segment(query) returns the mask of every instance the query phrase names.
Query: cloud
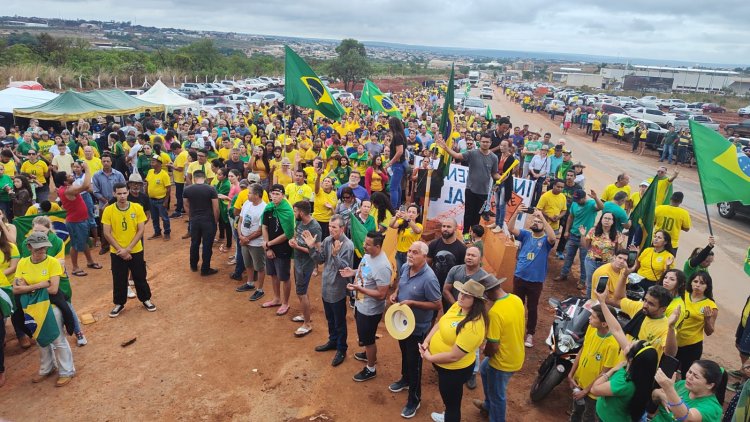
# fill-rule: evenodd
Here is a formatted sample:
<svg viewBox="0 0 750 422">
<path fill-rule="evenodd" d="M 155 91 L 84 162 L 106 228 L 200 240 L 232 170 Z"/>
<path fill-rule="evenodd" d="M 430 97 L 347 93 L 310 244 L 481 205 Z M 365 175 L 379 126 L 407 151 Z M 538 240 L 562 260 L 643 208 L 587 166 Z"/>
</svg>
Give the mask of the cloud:
<svg viewBox="0 0 750 422">
<path fill-rule="evenodd" d="M 406 44 L 487 49 L 567 53 L 737 64 L 750 64 L 750 48 L 745 40 L 750 39 L 750 29 L 745 22 L 750 13 L 750 3 L 745 0 L 724 0 L 719 4 L 709 6 L 702 2 L 635 0 L 617 3 L 588 0 L 560 0 L 553 2 L 542 0 L 525 0 L 521 5 L 491 0 L 378 0 L 341 2 L 332 0 L 273 2 L 256 0 L 208 3 L 201 0 L 168 0 L 156 2 L 149 0 L 113 1 L 68 0 L 64 1 L 41 0 L 35 1 L 5 0 L 3 14 L 27 16 L 35 11 L 56 11 L 47 17 L 55 18 L 130 21 L 140 25 L 244 33 L 332 39 L 353 38 L 366 41 L 382 41 Z"/>
</svg>

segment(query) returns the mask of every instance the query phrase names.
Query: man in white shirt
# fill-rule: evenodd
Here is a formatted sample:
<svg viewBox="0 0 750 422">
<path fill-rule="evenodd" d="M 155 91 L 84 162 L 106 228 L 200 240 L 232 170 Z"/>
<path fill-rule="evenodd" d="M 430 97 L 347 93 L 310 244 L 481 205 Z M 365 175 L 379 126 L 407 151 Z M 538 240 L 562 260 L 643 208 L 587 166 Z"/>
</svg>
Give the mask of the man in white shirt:
<svg viewBox="0 0 750 422">
<path fill-rule="evenodd" d="M 255 301 L 264 296 L 265 258 L 261 225 L 262 217 L 266 204 L 262 199 L 264 190 L 259 183 L 253 183 L 248 188 L 248 199 L 243 205 L 239 214 L 238 229 L 239 241 L 248 279 L 246 283 L 235 290 L 239 292 L 245 292 L 256 288 L 253 282 L 253 271 L 257 272 L 257 289 L 248 300 Z"/>
</svg>

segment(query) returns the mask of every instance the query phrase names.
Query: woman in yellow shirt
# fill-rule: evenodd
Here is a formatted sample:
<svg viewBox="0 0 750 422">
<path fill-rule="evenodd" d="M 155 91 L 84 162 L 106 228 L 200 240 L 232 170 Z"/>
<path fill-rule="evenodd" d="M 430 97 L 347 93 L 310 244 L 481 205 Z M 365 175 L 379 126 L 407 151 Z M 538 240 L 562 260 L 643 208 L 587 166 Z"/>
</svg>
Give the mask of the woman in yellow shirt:
<svg viewBox="0 0 750 422">
<path fill-rule="evenodd" d="M 708 336 L 713 334 L 718 313 L 718 308 L 713 298 L 713 285 L 711 276 L 707 272 L 699 271 L 692 275 L 686 286 L 684 294 L 684 301 L 685 317 L 676 332 L 677 342 L 678 347 L 676 357 L 680 362 L 681 373 L 686 374 L 691 365 L 702 357 L 704 334 Z"/>
<path fill-rule="evenodd" d="M 273 176 L 273 184 L 280 184 L 286 186 L 293 182 L 293 173 L 291 163 L 288 158 L 285 157 L 281 159 L 281 166 L 274 171 Z"/>
<path fill-rule="evenodd" d="M 475 353 L 485 339 L 487 317 L 484 300 L 484 286 L 472 279 L 465 283 L 455 282 L 454 287 L 459 293 L 458 299 L 439 320 L 419 347 L 423 360 L 433 363 L 438 375 L 439 391 L 445 407 L 444 415 L 432 413 L 432 421 L 441 420 L 448 422 L 461 422 L 461 404 L 464 384 L 471 377 L 476 358 Z"/>
<path fill-rule="evenodd" d="M 372 208 L 370 213 L 375 219 L 377 231 L 383 233 L 386 231 L 389 224 L 394 213 L 391 203 L 387 196 L 381 192 L 375 192 L 371 197 Z"/>
<path fill-rule="evenodd" d="M 250 159 L 249 168 L 250 172 L 258 174 L 261 180 L 261 185 L 265 189 L 269 189 L 269 176 L 271 173 L 271 165 L 266 154 L 264 154 L 263 148 L 259 146 L 253 148 L 253 154 Z"/>
<path fill-rule="evenodd" d="M 416 204 L 410 204 L 405 212 L 400 210 L 391 218 L 389 227 L 398 229 L 396 260 L 397 271 L 406 263 L 406 258 L 409 247 L 415 242 L 420 239 L 423 228 L 421 224 L 417 222 L 419 219 L 419 210 Z"/>
<path fill-rule="evenodd" d="M 668 251 L 671 247 L 671 238 L 669 234 L 663 230 L 657 230 L 652 237 L 652 246 L 645 249 L 640 253 L 635 265 L 635 271 L 645 279 L 643 284 L 644 290 L 656 284 L 666 270 L 672 267 L 674 256 Z"/>
</svg>

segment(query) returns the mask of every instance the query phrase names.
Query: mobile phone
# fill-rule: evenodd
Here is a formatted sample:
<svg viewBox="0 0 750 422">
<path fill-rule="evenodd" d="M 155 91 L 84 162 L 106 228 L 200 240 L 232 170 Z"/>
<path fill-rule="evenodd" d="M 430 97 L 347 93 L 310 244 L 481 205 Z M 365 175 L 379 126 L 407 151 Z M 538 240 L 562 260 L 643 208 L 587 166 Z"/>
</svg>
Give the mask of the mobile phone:
<svg viewBox="0 0 750 422">
<path fill-rule="evenodd" d="M 535 207 L 528 207 L 524 212 L 528 214 L 533 214 L 535 211 L 536 210 Z"/>
<path fill-rule="evenodd" d="M 598 282 L 596 288 L 596 292 L 600 293 L 604 293 L 606 291 L 608 282 L 609 280 L 609 276 L 605 275 L 599 277 Z"/>
<path fill-rule="evenodd" d="M 659 366 L 667 377 L 671 378 L 680 366 L 680 362 L 676 358 L 669 356 L 665 354 L 662 357 L 660 361 Z"/>
<path fill-rule="evenodd" d="M 627 262 L 628 267 L 632 267 L 634 265 L 638 255 L 638 251 L 628 251 L 628 255 Z"/>
<path fill-rule="evenodd" d="M 321 169 L 322 167 L 323 162 L 322 164 L 322 162 L 318 162 L 316 165 L 317 170 L 318 169 Z"/>
</svg>

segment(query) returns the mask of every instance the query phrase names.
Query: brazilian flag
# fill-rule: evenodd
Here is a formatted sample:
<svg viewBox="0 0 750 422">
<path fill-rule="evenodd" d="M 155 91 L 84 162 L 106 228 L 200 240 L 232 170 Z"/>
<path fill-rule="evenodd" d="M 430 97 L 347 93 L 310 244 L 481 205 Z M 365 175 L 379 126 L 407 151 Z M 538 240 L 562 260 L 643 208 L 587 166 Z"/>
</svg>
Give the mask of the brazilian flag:
<svg viewBox="0 0 750 422">
<path fill-rule="evenodd" d="M 489 104 L 487 104 L 485 116 L 485 119 L 490 122 L 494 121 L 493 120 L 493 116 L 492 111 Z"/>
<path fill-rule="evenodd" d="M 717 132 L 690 119 L 689 123 L 700 182 L 705 204 L 712 204 L 723 202 L 739 201 L 745 204 L 750 204 L 750 159 L 740 150 Z"/>
<path fill-rule="evenodd" d="M 442 112 L 439 128 L 447 147 L 453 149 L 453 140 L 452 135 L 454 131 L 455 112 L 454 97 L 455 86 L 454 83 L 454 65 L 451 66 L 451 71 L 444 102 Z M 446 151 L 441 151 L 440 160 L 438 170 L 442 177 L 447 177 L 450 169 L 451 157 Z"/>
<path fill-rule="evenodd" d="M 315 73 L 300 56 L 287 46 L 285 46 L 285 88 L 284 95 L 286 104 L 295 105 L 312 109 L 318 111 L 326 117 L 333 120 L 340 120 L 345 113 L 344 108 L 331 95 L 326 87 Z"/>
<path fill-rule="evenodd" d="M 355 216 L 353 214 L 350 218 L 350 229 L 351 239 L 354 245 L 355 253 L 359 258 L 363 257 L 365 253 L 364 246 L 365 239 L 367 234 L 367 230 L 363 223 Z"/>
<path fill-rule="evenodd" d="M 374 112 L 383 112 L 390 116 L 394 116 L 403 119 L 402 114 L 392 101 L 382 93 L 378 87 L 373 82 L 368 79 L 366 79 L 364 84 L 360 101 L 363 104 L 367 106 Z"/>
<path fill-rule="evenodd" d="M 45 347 L 52 343 L 60 334 L 60 332 L 53 312 L 51 306 L 47 289 L 40 289 L 34 292 L 21 295 L 20 300 L 24 314 L 24 324 L 27 329 L 40 346 Z"/>
<path fill-rule="evenodd" d="M 0 321 L 2 321 L 4 317 L 9 317 L 13 312 L 14 307 L 13 304 L 13 298 L 12 289 L 9 285 L 8 287 L 0 287 Z"/>
<path fill-rule="evenodd" d="M 641 254 L 645 248 L 651 245 L 655 219 L 655 209 L 657 205 L 657 187 L 658 183 L 652 182 L 643 195 L 639 203 L 631 213 L 629 218 L 634 229 L 634 233 L 641 238 L 636 237 L 632 243 L 639 244 Z"/>
<path fill-rule="evenodd" d="M 52 221 L 52 228 L 57 236 L 63 241 L 66 255 L 69 253 L 69 235 L 67 227 L 65 223 L 66 211 L 56 211 L 58 212 L 45 213 L 16 217 L 14 218 L 12 223 L 16 226 L 17 232 L 17 237 L 16 241 L 21 257 L 26 257 L 30 256 L 30 252 L 27 248 L 25 242 L 26 238 L 32 231 L 32 222 L 35 217 L 45 215 Z"/>
</svg>

